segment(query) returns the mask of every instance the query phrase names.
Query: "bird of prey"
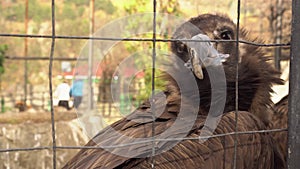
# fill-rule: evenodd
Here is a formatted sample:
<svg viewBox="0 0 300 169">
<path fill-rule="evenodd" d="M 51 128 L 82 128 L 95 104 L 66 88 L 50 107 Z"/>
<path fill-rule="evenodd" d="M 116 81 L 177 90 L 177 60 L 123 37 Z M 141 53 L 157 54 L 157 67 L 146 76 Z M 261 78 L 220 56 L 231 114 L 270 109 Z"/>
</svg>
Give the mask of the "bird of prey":
<svg viewBox="0 0 300 169">
<path fill-rule="evenodd" d="M 274 169 L 285 168 L 284 160 L 277 147 L 268 133 L 250 133 L 246 132 L 266 129 L 270 122 L 269 111 L 272 102 L 270 98 L 272 84 L 281 84 L 282 80 L 278 78 L 278 73 L 268 62 L 269 58 L 265 57 L 264 53 L 260 47 L 241 43 L 238 49 L 235 40 L 238 32 L 235 23 L 226 16 L 211 14 L 203 14 L 186 21 L 177 28 L 172 37 L 171 48 L 174 57 L 179 57 L 186 69 L 175 66 L 170 74 L 166 74 L 162 77 L 167 83 L 166 88 L 163 93 L 164 97 L 156 96 L 140 105 L 136 110 L 126 117 L 105 128 L 86 144 L 87 148 L 83 149 L 68 162 L 63 168 L 109 168 L 148 168 L 171 169 L 177 168 L 196 169 L 208 169 L 233 168 L 236 164 L 236 168 L 251 169 Z M 208 117 L 213 118 L 220 117 L 214 129 L 206 125 Z M 246 30 L 242 29 L 239 33 L 239 39 L 251 41 Z M 236 75 L 238 71 L 238 92 L 236 92 Z M 196 88 L 192 86 L 192 80 L 196 80 Z M 224 104 L 222 109 L 214 109 L 221 104 Z M 236 111 L 236 96 L 238 96 L 238 106 Z M 202 40 L 207 42 L 196 42 L 196 40 Z M 184 90 L 180 90 L 183 85 Z M 239 133 L 234 134 L 235 130 Z"/>
</svg>

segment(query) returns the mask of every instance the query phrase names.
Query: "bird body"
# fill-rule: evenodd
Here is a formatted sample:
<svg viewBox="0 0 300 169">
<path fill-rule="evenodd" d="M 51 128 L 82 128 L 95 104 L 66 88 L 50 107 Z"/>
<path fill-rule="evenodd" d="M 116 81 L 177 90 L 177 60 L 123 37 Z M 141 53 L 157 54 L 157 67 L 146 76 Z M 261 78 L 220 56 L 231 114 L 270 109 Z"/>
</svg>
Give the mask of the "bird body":
<svg viewBox="0 0 300 169">
<path fill-rule="evenodd" d="M 171 51 L 185 63 L 192 59 L 191 46 L 197 52 L 195 56 L 201 54 L 198 65 L 192 64 L 192 71 L 201 66 L 202 78 L 198 77 L 195 71 L 193 76 L 196 80 L 197 90 L 189 89 L 190 81 L 189 77 L 185 75 L 184 70 L 169 70 L 174 72 L 177 79 L 166 73 L 162 78 L 167 82 L 166 88 L 163 92 L 166 97 L 164 101 L 159 96 L 154 102 L 146 101 L 128 116 L 114 123 L 98 133 L 86 146 L 96 147 L 92 149 L 83 149 L 66 164 L 64 168 L 141 168 L 149 168 L 153 167 L 161 169 L 181 168 L 192 169 L 206 169 L 233 168 L 235 156 L 236 168 L 251 169 L 276 169 L 285 168 L 284 160 L 272 138 L 268 133 L 259 133 L 253 131 L 265 130 L 269 124 L 269 107 L 272 103 L 270 96 L 272 85 L 283 83 L 278 77 L 278 72 L 267 63 L 267 59 L 259 47 L 243 44 L 239 45 L 239 52 L 236 51 L 236 42 L 215 42 L 212 47 L 222 56 L 228 55 L 222 63 L 212 60 L 208 66 L 200 62 L 210 56 L 199 51 L 196 44 L 183 43 L 180 39 L 191 39 L 195 37 L 204 35 L 213 40 L 234 40 L 236 36 L 236 26 L 227 16 L 205 14 L 191 19 L 179 26 L 172 38 L 180 40 L 172 42 Z M 214 130 L 205 124 L 209 118 L 219 118 Z M 238 110 L 236 110 L 236 72 L 238 72 Z M 248 40 L 246 31 L 242 30 L 239 35 L 243 39 Z M 211 112 L 210 110 L 220 105 L 224 101 L 224 108 Z M 178 81 L 185 82 L 186 91 L 181 90 Z M 214 78 L 224 74 L 224 78 Z M 240 134 L 233 134 L 236 130 Z M 248 134 L 249 130 L 255 133 Z M 237 144 L 235 155 L 235 143 Z"/>
<path fill-rule="evenodd" d="M 172 148 L 165 152 L 162 151 L 164 147 L 168 147 L 171 141 L 157 141 L 156 148 L 160 150 L 154 158 L 155 168 L 162 169 L 172 169 L 176 168 L 191 169 L 206 169 L 233 168 L 234 146 L 235 135 L 222 136 L 211 138 L 202 143 L 199 137 L 202 128 L 203 128 L 206 116 L 199 116 L 196 121 L 195 124 L 185 140 L 180 141 Z M 106 129 L 88 143 L 87 146 L 95 146 L 99 149 L 83 149 L 63 168 L 124 168 L 122 169 L 137 168 L 142 169 L 151 168 L 151 142 L 143 144 L 142 143 L 123 147 L 113 148 L 108 150 L 100 149 L 99 145 L 107 143 L 111 145 L 123 145 L 123 141 L 128 144 L 125 137 L 117 138 L 112 135 Z M 237 168 L 252 169 L 269 169 L 278 167 L 281 164 L 272 163 L 275 154 L 272 140 L 268 135 L 256 133 L 254 134 L 241 134 L 237 136 Z M 147 137 L 151 138 L 151 133 L 145 131 L 151 131 L 151 123 L 139 124 L 141 127 L 136 126 L 137 124 L 133 123 L 128 126 L 128 121 L 122 120 L 113 124 L 112 127 L 123 135 L 134 137 Z M 254 115 L 248 112 L 239 112 L 238 121 L 238 126 L 237 131 L 241 132 L 261 130 L 265 129 L 264 124 Z M 224 114 L 213 135 L 235 132 L 235 128 L 234 124 L 235 116 L 234 112 Z M 165 129 L 175 121 L 171 118 L 162 122 L 156 122 L 155 131 L 161 131 L 161 129 Z M 123 151 L 127 151 L 136 152 L 134 157 L 126 157 L 115 155 Z M 178 133 L 174 133 L 168 138 L 177 138 Z M 114 154 L 113 151 L 119 151 Z M 177 132 L 185 132 L 181 130 Z"/>
</svg>

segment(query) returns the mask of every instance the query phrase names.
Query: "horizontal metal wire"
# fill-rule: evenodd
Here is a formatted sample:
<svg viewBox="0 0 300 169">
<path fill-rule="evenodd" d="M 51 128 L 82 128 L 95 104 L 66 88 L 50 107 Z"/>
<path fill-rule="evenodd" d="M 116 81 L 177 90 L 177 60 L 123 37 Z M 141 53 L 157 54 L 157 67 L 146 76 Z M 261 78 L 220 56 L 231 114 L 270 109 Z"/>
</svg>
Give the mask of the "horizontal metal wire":
<svg viewBox="0 0 300 169">
<path fill-rule="evenodd" d="M 173 138 L 163 139 L 155 139 L 156 142 L 165 142 L 174 141 L 193 140 L 201 140 L 213 138 L 228 136 L 233 135 L 253 134 L 260 133 L 282 132 L 289 130 L 286 128 L 282 128 L 284 129 L 280 129 L 260 130 L 253 131 L 233 132 L 221 134 L 218 134 L 210 136 L 194 137 Z M 135 142 L 130 143 L 122 144 L 107 146 L 55 146 L 54 148 L 59 149 L 108 149 L 125 147 L 139 144 L 152 143 L 153 140 L 149 139 L 150 140 L 147 140 Z M 49 149 L 49 150 L 53 149 L 53 147 L 51 146 L 44 146 L 42 147 L 20 148 L 0 149 L 0 153 L 3 152 L 26 151 L 41 150 Z"/>
<path fill-rule="evenodd" d="M 23 151 L 32 151 L 43 150 L 47 149 L 51 150 L 52 148 L 52 146 L 45 146 L 41 147 L 37 147 L 23 148 L 14 148 L 4 149 L 0 149 L 0 153 L 4 152 L 8 152 Z"/>
<path fill-rule="evenodd" d="M 163 39 L 155 38 L 157 39 L 149 38 L 114 38 L 100 37 L 80 36 L 62 36 L 58 35 L 54 36 L 48 35 L 42 35 L 24 34 L 0 34 L 0 36 L 5 37 L 15 37 L 34 38 L 46 38 L 53 39 L 51 38 L 60 39 L 73 39 L 92 40 L 112 41 L 147 41 L 151 42 L 155 40 L 157 42 L 169 42 L 180 41 L 178 40 L 185 42 L 236 42 L 236 40 L 202 40 L 182 39 Z M 289 47 L 290 45 L 290 43 L 283 43 L 275 44 L 277 43 L 266 44 L 254 42 L 243 40 L 239 40 L 238 42 L 242 43 L 256 46 L 271 47 Z"/>
<path fill-rule="evenodd" d="M 5 56 L 5 59 L 12 60 L 37 60 L 41 61 L 39 60 L 44 60 L 49 61 L 50 57 L 48 56 L 25 56 L 27 57 L 23 56 Z M 83 60 L 87 60 L 87 58 L 73 57 L 69 57 L 65 56 L 67 57 L 54 57 L 53 60 L 62 61 L 72 61 Z"/>
</svg>

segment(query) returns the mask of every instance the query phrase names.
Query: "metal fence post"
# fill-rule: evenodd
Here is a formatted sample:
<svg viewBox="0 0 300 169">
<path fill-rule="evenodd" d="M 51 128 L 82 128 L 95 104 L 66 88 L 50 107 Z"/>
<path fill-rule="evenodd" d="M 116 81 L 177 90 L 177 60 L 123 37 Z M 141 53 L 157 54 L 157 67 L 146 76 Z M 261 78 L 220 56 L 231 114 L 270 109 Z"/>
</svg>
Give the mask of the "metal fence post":
<svg viewBox="0 0 300 169">
<path fill-rule="evenodd" d="M 290 85 L 289 89 L 290 93 L 289 98 L 289 109 L 288 132 L 288 169 L 300 169 L 300 159 L 299 161 L 300 153 L 300 103 L 299 105 L 300 99 L 300 44 L 300 40 L 299 42 L 300 36 L 300 0 L 292 0 L 292 19 L 291 42 L 291 47 L 290 70 Z"/>
</svg>

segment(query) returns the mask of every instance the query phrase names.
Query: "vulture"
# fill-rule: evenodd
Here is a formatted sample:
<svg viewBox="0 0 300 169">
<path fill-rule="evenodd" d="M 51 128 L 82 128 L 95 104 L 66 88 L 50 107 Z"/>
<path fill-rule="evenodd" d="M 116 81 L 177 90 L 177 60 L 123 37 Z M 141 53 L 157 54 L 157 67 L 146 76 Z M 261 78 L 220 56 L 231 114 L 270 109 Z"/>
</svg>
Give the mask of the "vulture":
<svg viewBox="0 0 300 169">
<path fill-rule="evenodd" d="M 279 102 L 275 104 L 274 109 L 272 116 L 272 125 L 270 125 L 270 129 L 284 129 L 288 127 L 288 95 L 284 97 L 283 97 Z M 279 132 L 275 132 L 271 133 L 276 143 L 279 147 L 281 153 L 282 153 L 285 160 L 286 162 L 287 158 L 287 152 L 288 152 L 287 148 L 288 138 L 287 131 L 281 131 Z"/>
<path fill-rule="evenodd" d="M 63 168 L 101 168 L 105 169 L 120 168 L 124 169 L 135 168 L 139 169 L 144 168 L 171 169 L 177 168 L 190 169 L 210 169 L 231 168 L 250 169 L 277 169 L 286 167 L 281 153 L 269 133 L 247 133 L 251 131 L 266 130 L 271 120 L 270 114 L 272 102 L 270 98 L 271 86 L 282 83 L 279 73 L 268 63 L 268 59 L 260 47 L 241 43 L 237 49 L 237 43 L 233 40 L 237 38 L 237 26 L 229 17 L 217 14 L 202 14 L 179 25 L 173 34 L 170 47 L 172 52 L 173 66 L 161 77 L 167 84 L 164 91 L 143 102 L 137 109 L 127 116 L 103 129 L 86 144 L 86 148 L 81 149 Z M 239 34 L 239 39 L 250 41 L 249 34 L 245 29 L 240 29 Z M 236 75 L 238 71 L 238 92 L 236 92 Z M 236 96 L 238 96 L 238 106 L 236 106 Z"/>
</svg>

